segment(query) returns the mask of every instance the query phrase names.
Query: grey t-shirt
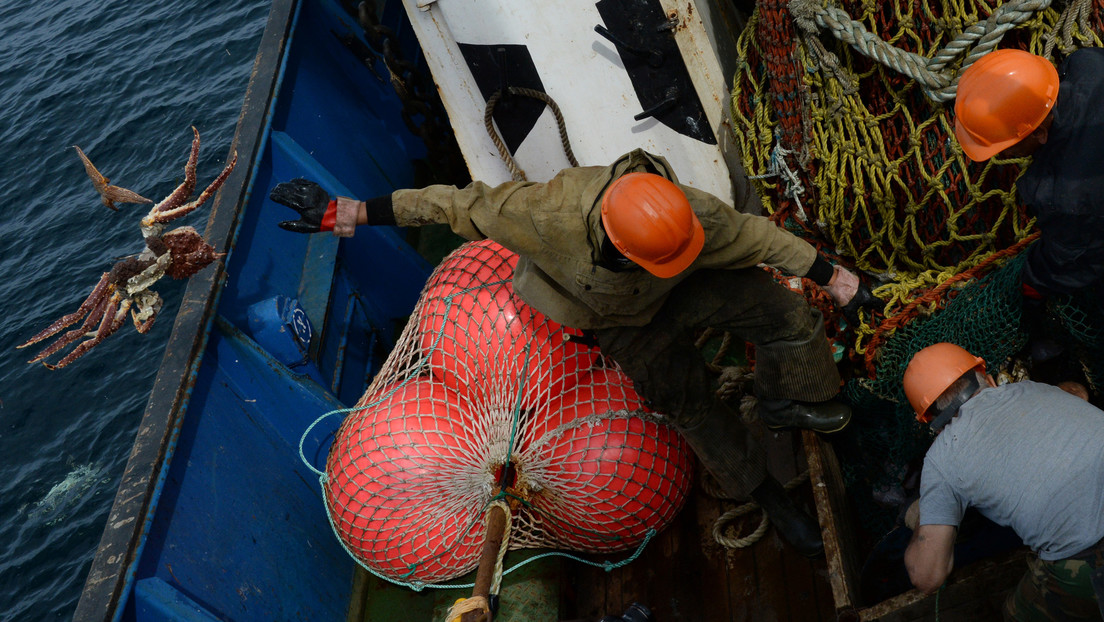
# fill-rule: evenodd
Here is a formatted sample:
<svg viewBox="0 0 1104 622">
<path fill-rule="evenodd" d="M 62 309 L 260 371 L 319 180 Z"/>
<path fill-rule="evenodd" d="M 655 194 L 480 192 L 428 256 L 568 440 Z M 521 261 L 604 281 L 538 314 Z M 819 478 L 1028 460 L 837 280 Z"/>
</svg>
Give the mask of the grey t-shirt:
<svg viewBox="0 0 1104 622">
<path fill-rule="evenodd" d="M 1027 381 L 984 389 L 962 406 L 959 414 L 939 433 L 926 455 L 922 474 L 919 524 L 959 525 L 967 506 L 973 506 L 992 521 L 1010 527 L 1045 561 L 1059 560 L 1081 552 L 1104 537 L 1104 411 L 1054 386 Z"/>
</svg>

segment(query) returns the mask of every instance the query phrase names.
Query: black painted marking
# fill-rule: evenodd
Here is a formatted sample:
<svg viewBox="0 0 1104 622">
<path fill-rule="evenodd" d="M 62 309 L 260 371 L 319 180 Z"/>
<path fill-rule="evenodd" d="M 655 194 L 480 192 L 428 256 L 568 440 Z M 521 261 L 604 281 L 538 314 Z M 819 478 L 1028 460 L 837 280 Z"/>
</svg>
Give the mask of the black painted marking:
<svg viewBox="0 0 1104 622">
<path fill-rule="evenodd" d="M 604 22 L 604 27 L 598 26 L 594 29 L 614 45 L 626 69 L 642 108 L 637 120 L 652 117 L 679 133 L 707 144 L 717 143 L 672 33 L 672 26 L 657 0 L 599 0 L 596 6 Z"/>
<path fill-rule="evenodd" d="M 493 117 L 508 151 L 513 155 L 533 128 L 546 106 L 544 102 L 528 97 L 505 94 L 506 87 L 530 88 L 545 93 L 543 85 L 527 46 L 514 44 L 484 45 L 457 43 L 486 103 L 501 88 L 504 94 L 495 106 Z"/>
</svg>

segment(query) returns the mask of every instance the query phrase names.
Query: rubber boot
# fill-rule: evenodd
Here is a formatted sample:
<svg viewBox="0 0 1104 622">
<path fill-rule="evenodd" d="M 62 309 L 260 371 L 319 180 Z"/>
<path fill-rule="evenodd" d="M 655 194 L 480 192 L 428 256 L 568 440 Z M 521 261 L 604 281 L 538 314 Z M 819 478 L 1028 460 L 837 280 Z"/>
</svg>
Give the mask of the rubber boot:
<svg viewBox="0 0 1104 622">
<path fill-rule="evenodd" d="M 752 498 L 765 510 L 771 523 L 779 532 L 783 539 L 796 549 L 802 555 L 810 558 L 823 555 L 824 549 L 819 523 L 795 505 L 781 484 L 768 474 L 762 483 L 751 494 Z"/>
<path fill-rule="evenodd" d="M 712 475 L 725 497 L 733 499 L 746 498 L 754 488 L 760 484 L 766 474 L 766 455 L 763 448 L 747 426 L 742 423 L 737 414 L 718 400 L 714 400 L 710 412 L 687 425 L 682 421 L 677 427 L 696 455 L 702 467 Z"/>
<path fill-rule="evenodd" d="M 842 430 L 850 422 L 852 414 L 850 407 L 836 400 L 829 400 L 821 402 L 804 402 L 793 400 L 781 400 L 759 399 L 759 417 L 769 429 L 798 428 L 808 429 L 823 433 L 830 433 Z"/>
</svg>

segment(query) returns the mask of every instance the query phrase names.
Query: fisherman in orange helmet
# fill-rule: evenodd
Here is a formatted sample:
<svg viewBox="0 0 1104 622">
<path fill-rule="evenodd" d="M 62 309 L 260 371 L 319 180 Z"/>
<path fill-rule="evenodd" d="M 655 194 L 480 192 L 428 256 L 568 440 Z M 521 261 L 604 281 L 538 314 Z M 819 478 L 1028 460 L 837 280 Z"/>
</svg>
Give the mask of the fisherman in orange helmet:
<svg viewBox="0 0 1104 622">
<path fill-rule="evenodd" d="M 1033 156 L 1033 161 L 1016 183 L 1018 195 L 1034 216 L 1042 238 L 1028 249 L 1022 280 L 1027 323 L 1036 324 L 1042 319 L 1042 300 L 1054 294 L 1083 294 L 1098 307 L 1104 307 L 1104 180 L 1104 116 L 1101 111 L 1104 100 L 1104 48 L 1085 48 L 1072 53 L 1058 69 L 1046 58 L 1015 49 L 1001 49 L 979 58 L 960 75 L 955 106 L 955 133 L 966 155 L 976 161 Z M 1033 347 L 1033 357 L 1047 359 L 1046 352 Z"/>
<path fill-rule="evenodd" d="M 903 389 L 919 420 L 938 434 L 925 455 L 917 514 L 911 507 L 905 521 L 914 532 L 903 559 L 913 585 L 929 594 L 939 589 L 953 568 L 955 535 L 967 508 L 974 507 L 993 522 L 1012 528 L 1033 552 L 1027 573 L 1005 603 L 1006 620 L 1101 620 L 1104 605 L 1104 412 L 1077 396 L 1080 386 L 1068 389 L 1027 381 L 998 386 L 985 371 L 985 361 L 953 343 L 938 343 L 919 350 L 910 360 L 903 378 Z"/>
<path fill-rule="evenodd" d="M 286 230 L 308 233 L 332 229 L 336 235 L 352 235 L 356 225 L 419 225 L 445 222 L 460 236 L 470 240 L 492 239 L 520 256 L 513 278 L 514 291 L 528 304 L 562 325 L 593 332 L 602 352 L 618 363 L 653 409 L 668 415 L 727 494 L 735 498 L 751 495 L 764 507 L 781 534 L 804 555 L 819 555 L 823 549 L 818 523 L 794 505 L 777 481 L 767 473 L 763 449 L 737 414 L 715 395 L 715 382 L 694 342 L 694 330 L 709 327 L 727 330 L 757 346 L 755 387 L 761 420 L 770 428 L 800 427 L 830 433 L 844 428 L 851 418 L 850 408 L 836 399 L 841 380 L 824 332 L 823 317 L 800 296 L 777 284 L 759 263 L 816 281 L 849 313 L 876 300 L 854 274 L 821 258 L 813 246 L 763 217 L 739 212 L 713 195 L 679 183 L 666 160 L 637 149 L 608 166 L 566 168 L 547 183 L 510 182 L 494 187 L 476 181 L 463 189 L 439 185 L 417 190 L 402 190 L 366 201 L 331 196 L 314 182 L 298 179 L 276 185 L 270 198 L 299 212 L 300 219 L 279 223 Z M 745 180 L 735 188 L 737 206 L 759 201 Z"/>
</svg>

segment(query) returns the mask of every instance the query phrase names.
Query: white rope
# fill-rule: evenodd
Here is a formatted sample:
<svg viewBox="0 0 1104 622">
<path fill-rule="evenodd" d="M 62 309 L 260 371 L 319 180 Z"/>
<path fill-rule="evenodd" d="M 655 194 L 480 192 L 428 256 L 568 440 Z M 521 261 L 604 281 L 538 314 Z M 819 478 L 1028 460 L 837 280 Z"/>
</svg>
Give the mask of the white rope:
<svg viewBox="0 0 1104 622">
<path fill-rule="evenodd" d="M 788 8 L 799 28 L 806 33 L 817 34 L 822 29 L 827 30 L 836 38 L 850 45 L 864 55 L 919 82 L 928 98 L 934 101 L 945 102 L 955 98 L 958 73 L 982 56 L 994 50 L 1005 33 L 1032 17 L 1035 12 L 1048 8 L 1052 0 L 1018 0 L 1006 3 L 999 7 L 984 21 L 971 25 L 930 58 L 898 48 L 881 39 L 840 8 L 827 5 L 824 0 L 790 0 Z M 945 68 L 966 51 L 969 50 L 958 71 L 949 71 Z"/>
<path fill-rule="evenodd" d="M 772 177 L 780 177 L 784 185 L 783 195 L 789 197 L 795 202 L 797 209 L 795 215 L 803 223 L 807 221 L 807 216 L 799 198 L 805 193 L 805 189 L 797 173 L 788 166 L 785 158 L 795 152 L 782 147 L 781 143 L 777 141 L 771 153 L 771 158 L 764 174 L 747 177 L 751 179 L 762 179 Z"/>
</svg>

